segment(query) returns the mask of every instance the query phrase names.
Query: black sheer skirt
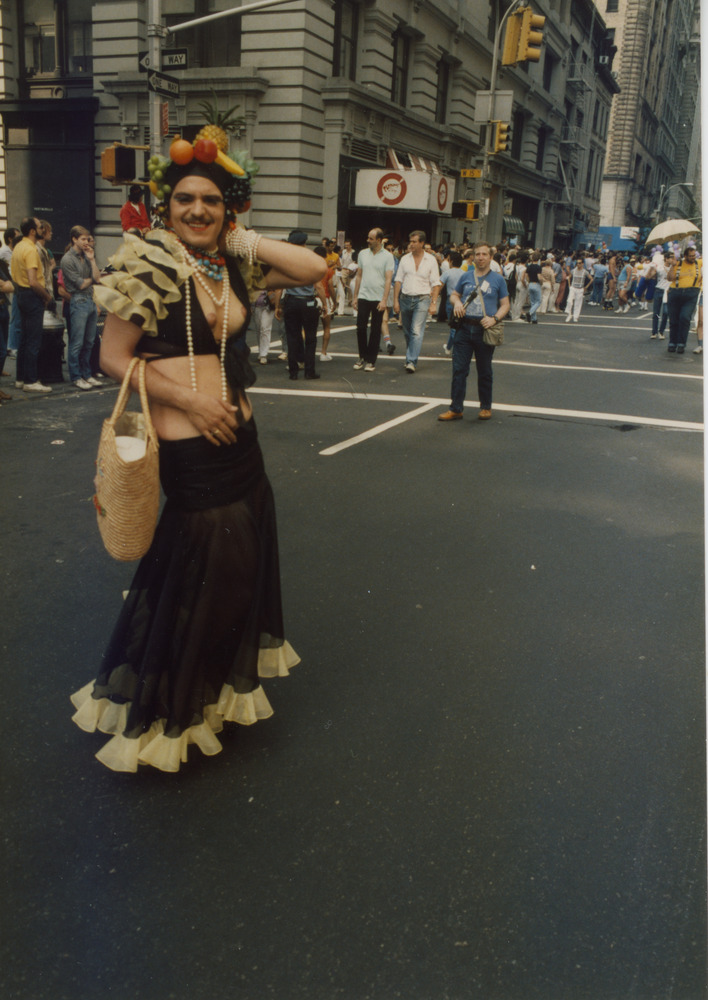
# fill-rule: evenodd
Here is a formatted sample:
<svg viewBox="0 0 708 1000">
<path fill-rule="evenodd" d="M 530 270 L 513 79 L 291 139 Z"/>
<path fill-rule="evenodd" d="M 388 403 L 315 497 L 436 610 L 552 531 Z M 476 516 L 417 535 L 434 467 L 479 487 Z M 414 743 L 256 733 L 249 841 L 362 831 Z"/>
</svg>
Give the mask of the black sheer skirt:
<svg viewBox="0 0 708 1000">
<path fill-rule="evenodd" d="M 239 430 L 236 444 L 216 447 L 200 437 L 160 443 L 160 474 L 166 502 L 150 549 L 139 564 L 102 661 L 98 677 L 71 697 L 78 710 L 73 718 L 82 729 L 115 734 L 96 756 L 112 770 L 136 771 L 138 763 L 151 764 L 165 771 L 176 771 L 187 758 L 187 746 L 194 741 L 206 755 L 222 749 L 216 735 L 225 720 L 249 724 L 273 714 L 259 681 L 262 676 L 285 676 L 299 660 L 283 636 L 276 523 L 272 491 L 264 467 L 253 421 Z"/>
</svg>

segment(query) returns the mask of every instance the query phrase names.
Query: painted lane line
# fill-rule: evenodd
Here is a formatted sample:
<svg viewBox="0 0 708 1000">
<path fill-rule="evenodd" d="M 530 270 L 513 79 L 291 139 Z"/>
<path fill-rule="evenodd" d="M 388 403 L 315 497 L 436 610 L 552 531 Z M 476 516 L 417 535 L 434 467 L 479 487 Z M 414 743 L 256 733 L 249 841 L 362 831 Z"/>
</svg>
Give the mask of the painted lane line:
<svg viewBox="0 0 708 1000">
<path fill-rule="evenodd" d="M 369 439 L 388 430 L 435 408 L 441 405 L 436 401 L 427 404 L 396 418 L 371 428 L 362 433 L 319 452 L 323 456 L 330 456 Z"/>
<path fill-rule="evenodd" d="M 494 410 L 513 413 L 586 420 L 660 427 L 691 432 L 703 432 L 704 426 L 703 422 L 674 420 L 626 414 L 495 403 Z M 357 400 L 421 404 L 421 396 L 387 394 L 341 392 L 324 390 L 272 389 L 261 387 L 251 387 L 248 394 L 279 395 L 319 397 L 328 399 Z M 449 407 L 449 396 L 433 399 L 427 399 L 425 405 L 403 418 L 404 420 L 438 406 Z M 465 407 L 472 409 L 478 408 L 478 402 L 465 402 Z"/>
<path fill-rule="evenodd" d="M 494 364 L 564 371 L 594 372 L 608 374 L 629 374 L 652 377 L 681 379 L 703 381 L 703 375 L 674 372 L 659 372 L 636 369 L 605 368 L 590 366 L 568 365 L 521 361 L 506 360 L 497 358 L 495 354 Z M 418 361 L 433 362 L 444 362 L 450 364 L 450 358 L 435 356 L 421 356 Z M 332 357 L 345 359 L 358 358 L 357 354 L 342 352 L 331 352 Z M 392 361 L 400 362 L 401 358 L 381 354 L 376 361 L 387 363 Z"/>
</svg>

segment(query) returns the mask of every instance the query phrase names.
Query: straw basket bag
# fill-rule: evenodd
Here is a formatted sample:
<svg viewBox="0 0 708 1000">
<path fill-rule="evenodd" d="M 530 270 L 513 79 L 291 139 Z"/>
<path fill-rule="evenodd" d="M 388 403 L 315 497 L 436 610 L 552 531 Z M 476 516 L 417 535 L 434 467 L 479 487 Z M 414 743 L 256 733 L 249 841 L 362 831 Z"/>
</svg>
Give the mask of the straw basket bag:
<svg viewBox="0 0 708 1000">
<path fill-rule="evenodd" d="M 149 549 L 154 533 L 158 514 L 160 494 L 158 455 L 158 441 L 150 416 L 145 383 L 145 361 L 134 357 L 128 367 L 111 416 L 103 422 L 97 457 L 94 501 L 97 511 L 98 526 L 106 550 L 117 560 L 129 561 L 141 558 Z M 139 390 L 142 412 L 124 412 L 130 390 L 130 379 L 136 364 L 139 372 Z"/>
</svg>

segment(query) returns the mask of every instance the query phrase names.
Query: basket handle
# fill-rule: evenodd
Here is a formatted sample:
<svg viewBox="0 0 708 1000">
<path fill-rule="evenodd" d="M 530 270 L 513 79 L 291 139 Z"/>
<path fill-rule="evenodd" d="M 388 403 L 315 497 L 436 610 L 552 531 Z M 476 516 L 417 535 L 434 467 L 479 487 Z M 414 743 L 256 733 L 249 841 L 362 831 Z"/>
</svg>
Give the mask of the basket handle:
<svg viewBox="0 0 708 1000">
<path fill-rule="evenodd" d="M 107 422 L 114 427 L 120 417 L 124 412 L 131 390 L 131 379 L 134 369 L 138 366 L 139 381 L 138 390 L 145 423 L 146 437 L 156 441 L 157 436 L 151 419 L 145 381 L 145 369 L 146 363 L 144 359 L 133 357 L 127 369 L 116 400 L 113 411 Z"/>
</svg>

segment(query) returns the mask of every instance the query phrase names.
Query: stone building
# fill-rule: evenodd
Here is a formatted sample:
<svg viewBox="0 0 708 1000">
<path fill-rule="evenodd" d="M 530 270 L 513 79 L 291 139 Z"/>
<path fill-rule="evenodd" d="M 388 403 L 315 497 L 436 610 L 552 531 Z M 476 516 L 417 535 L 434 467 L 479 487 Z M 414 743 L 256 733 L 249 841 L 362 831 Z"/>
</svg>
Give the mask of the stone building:
<svg viewBox="0 0 708 1000">
<path fill-rule="evenodd" d="M 621 90 L 613 102 L 601 199 L 601 222 L 607 226 L 646 226 L 657 217 L 690 215 L 694 196 L 699 196 L 696 131 L 699 123 L 699 100 L 700 72 L 698 36 L 698 0 L 594 0 L 612 33 L 613 43 L 617 47 L 616 68 Z M 697 185 L 693 192 L 678 186 L 685 182 Z"/>
<path fill-rule="evenodd" d="M 534 10 L 547 16 L 541 61 L 502 68 L 496 88 L 510 95 L 511 149 L 484 157 L 494 138 L 492 126 L 476 120 L 479 94 L 490 89 L 493 43 L 500 17 L 509 5 L 500 0 L 293 0 L 286 5 L 232 16 L 168 34 L 162 44 L 168 49 L 187 49 L 187 66 L 165 70 L 178 81 L 179 94 L 164 102 L 169 133 L 198 129 L 201 103 L 216 90 L 221 108 L 237 104 L 246 121 L 236 145 L 249 149 L 261 165 L 252 208 L 242 221 L 274 236 L 299 226 L 315 237 L 345 233 L 359 245 L 374 222 L 401 240 L 412 228 L 423 228 L 435 243 L 485 234 L 494 241 L 506 236 L 546 246 L 570 246 L 577 231 L 591 227 L 598 215 L 609 107 L 618 88 L 612 72 L 613 49 L 603 19 L 591 0 L 534 0 Z M 148 0 L 16 0 L 0 7 L 0 102 L 4 159 L 0 166 L 0 216 L 11 222 L 32 211 L 52 220 L 57 243 L 73 224 L 82 223 L 96 230 L 102 259 L 120 234 L 118 211 L 125 198 L 125 187 L 114 187 L 100 177 L 100 152 L 113 141 L 149 146 L 148 75 L 140 69 L 140 56 L 148 50 Z M 233 0 L 161 0 L 160 24 L 171 28 L 197 16 L 235 6 Z M 478 202 L 481 219 L 457 218 L 456 202 Z M 461 170 L 487 167 L 481 179 L 461 178 Z"/>
</svg>

